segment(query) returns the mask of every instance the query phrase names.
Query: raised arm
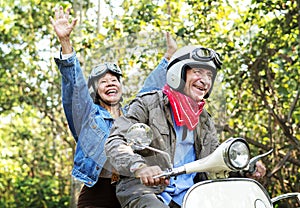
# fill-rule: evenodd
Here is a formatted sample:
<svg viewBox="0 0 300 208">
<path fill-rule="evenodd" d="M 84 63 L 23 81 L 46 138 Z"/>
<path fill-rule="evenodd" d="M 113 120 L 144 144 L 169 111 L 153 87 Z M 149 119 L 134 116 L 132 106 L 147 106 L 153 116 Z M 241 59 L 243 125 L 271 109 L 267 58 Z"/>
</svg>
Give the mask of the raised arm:
<svg viewBox="0 0 300 208">
<path fill-rule="evenodd" d="M 69 54 L 73 52 L 72 45 L 70 39 L 71 32 L 72 32 L 77 22 L 77 19 L 73 19 L 70 24 L 69 21 L 70 8 L 68 8 L 65 14 L 61 5 L 58 9 L 56 7 L 55 12 L 55 21 L 51 16 L 50 18 L 51 24 L 52 24 L 55 31 L 56 35 L 59 40 L 61 44 L 62 52 L 62 54 Z"/>
<path fill-rule="evenodd" d="M 167 50 L 164 56 L 164 57 L 159 64 L 149 75 L 144 82 L 144 84 L 142 88 L 139 92 L 140 93 L 149 91 L 162 89 L 162 88 L 166 83 L 166 72 L 168 64 L 168 62 L 173 54 L 175 53 L 177 49 L 177 45 L 175 41 L 172 37 L 169 32 L 166 32 L 166 40 Z"/>
<path fill-rule="evenodd" d="M 62 102 L 66 117 L 71 131 L 76 141 L 78 140 L 78 136 L 80 132 L 81 128 L 81 124 L 86 116 L 85 114 L 90 111 L 86 109 L 91 107 L 93 104 L 92 100 L 89 96 L 87 85 L 81 69 L 80 64 L 73 49 L 70 38 L 70 36 L 76 24 L 77 19 L 70 20 L 69 13 L 70 15 L 70 9 L 67 9 L 65 14 L 62 7 L 60 7 L 55 9 L 55 18 L 50 17 L 50 20 L 53 26 L 56 35 L 61 44 L 61 52 L 59 56 L 61 58 L 55 58 L 55 61 L 62 75 Z M 89 100 L 82 105 L 83 99 L 78 98 L 74 95 L 86 95 L 84 101 Z M 74 106 L 83 106 L 80 111 L 74 112 Z M 74 123 L 74 113 L 76 113 L 76 123 Z M 82 90 L 79 92 L 75 93 L 74 90 Z M 88 103 L 89 105 L 85 104 Z"/>
<path fill-rule="evenodd" d="M 177 45 L 175 40 L 172 37 L 169 32 L 166 32 L 166 36 L 167 50 L 164 56 L 167 60 L 171 60 L 170 59 L 174 53 L 175 53 L 177 49 Z"/>
</svg>

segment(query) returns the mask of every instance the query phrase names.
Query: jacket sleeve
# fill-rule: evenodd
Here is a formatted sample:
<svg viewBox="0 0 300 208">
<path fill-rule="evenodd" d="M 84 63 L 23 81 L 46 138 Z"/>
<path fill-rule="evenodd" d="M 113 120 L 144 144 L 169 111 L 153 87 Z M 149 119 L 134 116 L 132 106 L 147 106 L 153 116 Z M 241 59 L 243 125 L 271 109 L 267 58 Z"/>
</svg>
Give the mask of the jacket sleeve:
<svg viewBox="0 0 300 208">
<path fill-rule="evenodd" d="M 163 87 L 166 83 L 166 74 L 168 63 L 167 59 L 163 58 L 160 62 L 158 66 L 151 72 L 144 82 L 142 89 L 138 92 L 140 93 L 147 92 L 154 90 L 159 90 L 163 88 Z"/>
<path fill-rule="evenodd" d="M 141 155 L 137 154 L 132 151 L 131 147 L 127 146 L 126 137 L 126 133 L 130 126 L 138 122 L 146 123 L 148 114 L 145 105 L 140 97 L 138 97 L 134 100 L 133 100 L 129 106 L 127 114 L 116 119 L 110 132 L 110 135 L 107 140 L 105 146 L 105 150 L 107 158 L 109 161 L 119 173 L 120 175 L 130 177 L 134 176 L 132 171 L 134 167 L 140 164 L 145 164 L 145 161 Z M 127 147 L 125 151 L 124 147 Z"/>
<path fill-rule="evenodd" d="M 82 124 L 87 119 L 89 114 L 93 109 L 94 105 L 92 99 L 89 94 L 87 85 L 78 60 L 75 53 L 72 56 L 65 60 L 63 60 L 60 58 L 55 58 L 55 61 L 61 73 L 62 77 L 62 103 L 69 127 L 74 138 L 77 142 L 81 130 Z"/>
</svg>

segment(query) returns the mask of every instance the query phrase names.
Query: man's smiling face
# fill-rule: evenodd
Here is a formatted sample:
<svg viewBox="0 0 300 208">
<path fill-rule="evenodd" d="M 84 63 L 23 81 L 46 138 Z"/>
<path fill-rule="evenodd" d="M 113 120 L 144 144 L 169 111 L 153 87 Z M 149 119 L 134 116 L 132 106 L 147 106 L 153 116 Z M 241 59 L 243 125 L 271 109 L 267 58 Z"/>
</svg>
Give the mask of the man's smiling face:
<svg viewBox="0 0 300 208">
<path fill-rule="evenodd" d="M 193 69 L 188 69 L 186 72 L 186 81 L 184 89 L 184 94 L 190 97 L 197 102 L 199 102 L 204 99 L 203 98 L 209 91 L 211 87 L 212 83 L 213 74 L 211 70 L 204 69 L 200 68 L 191 68 Z"/>
</svg>

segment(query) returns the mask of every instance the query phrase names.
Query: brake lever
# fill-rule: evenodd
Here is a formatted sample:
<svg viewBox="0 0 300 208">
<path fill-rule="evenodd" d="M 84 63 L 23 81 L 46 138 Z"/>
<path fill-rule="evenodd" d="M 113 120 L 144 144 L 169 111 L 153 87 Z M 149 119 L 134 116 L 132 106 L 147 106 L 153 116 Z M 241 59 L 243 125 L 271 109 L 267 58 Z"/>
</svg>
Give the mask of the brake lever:
<svg viewBox="0 0 300 208">
<path fill-rule="evenodd" d="M 256 168 L 256 162 L 262 158 L 263 157 L 264 157 L 269 154 L 274 150 L 272 149 L 267 152 L 260 155 L 258 155 L 250 159 L 249 163 L 249 167 L 247 171 L 248 172 L 251 174 L 253 174 L 255 172 Z"/>
<path fill-rule="evenodd" d="M 169 178 L 170 177 L 170 173 L 172 172 L 166 171 L 162 172 L 164 173 L 154 176 L 153 175 L 153 179 L 164 177 Z"/>
<path fill-rule="evenodd" d="M 168 169 L 161 174 L 154 176 L 153 175 L 153 179 L 158 178 L 164 177 L 168 178 L 170 177 L 179 175 L 184 174 L 186 173 L 185 168 L 186 167 L 182 166 L 181 167 L 170 169 Z"/>
</svg>

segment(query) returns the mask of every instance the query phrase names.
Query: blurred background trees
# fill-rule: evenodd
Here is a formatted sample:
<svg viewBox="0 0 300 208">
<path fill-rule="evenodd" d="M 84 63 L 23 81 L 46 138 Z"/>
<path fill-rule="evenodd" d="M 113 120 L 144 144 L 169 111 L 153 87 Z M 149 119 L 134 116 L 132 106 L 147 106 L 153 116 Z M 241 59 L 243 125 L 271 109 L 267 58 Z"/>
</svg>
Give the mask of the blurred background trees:
<svg viewBox="0 0 300 208">
<path fill-rule="evenodd" d="M 70 175 L 75 144 L 69 132 L 62 108 L 60 92 L 60 75 L 52 59 L 59 52 L 59 44 L 48 18 L 54 15 L 54 8 L 61 4 L 64 8 L 72 7 L 72 16 L 80 19 L 72 37 L 75 49 L 87 76 L 93 66 L 102 61 L 116 61 L 125 73 L 125 103 L 133 98 L 147 75 L 158 63 L 166 50 L 165 31 L 169 31 L 176 40 L 179 47 L 189 44 L 200 44 L 214 49 L 220 53 L 223 61 L 214 90 L 208 101 L 208 107 L 217 124 L 221 140 L 230 137 L 244 137 L 250 142 L 253 156 L 274 148 L 273 154 L 263 160 L 269 170 L 267 176 L 261 181 L 272 197 L 282 193 L 300 191 L 300 107 L 299 100 L 300 86 L 299 33 L 300 29 L 299 0 L 247 1 L 235 1 L 157 0 L 153 1 L 143 0 L 111 1 L 105 0 L 75 1 L 56 1 L 25 0 L 15 1 L 0 1 L 0 127 L 0 207 L 73 207 L 76 190 Z"/>
</svg>

